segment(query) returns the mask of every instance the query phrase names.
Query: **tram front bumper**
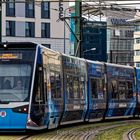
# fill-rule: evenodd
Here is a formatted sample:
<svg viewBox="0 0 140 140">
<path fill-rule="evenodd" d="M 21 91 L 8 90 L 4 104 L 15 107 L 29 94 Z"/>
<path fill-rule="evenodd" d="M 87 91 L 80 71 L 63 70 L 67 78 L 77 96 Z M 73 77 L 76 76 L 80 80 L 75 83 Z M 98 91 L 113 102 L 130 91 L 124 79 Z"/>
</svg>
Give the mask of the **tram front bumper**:
<svg viewBox="0 0 140 140">
<path fill-rule="evenodd" d="M 27 118 L 28 114 L 22 113 L 16 113 L 11 110 L 13 109 L 0 109 L 0 130 L 3 129 L 26 129 Z"/>
</svg>

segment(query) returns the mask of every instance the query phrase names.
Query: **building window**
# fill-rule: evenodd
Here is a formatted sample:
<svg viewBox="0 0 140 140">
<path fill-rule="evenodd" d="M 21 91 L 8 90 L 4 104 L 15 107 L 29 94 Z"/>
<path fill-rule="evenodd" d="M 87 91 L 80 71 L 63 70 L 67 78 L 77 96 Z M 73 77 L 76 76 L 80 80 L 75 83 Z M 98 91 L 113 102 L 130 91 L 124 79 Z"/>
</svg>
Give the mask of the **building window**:
<svg viewBox="0 0 140 140">
<path fill-rule="evenodd" d="M 115 29 L 114 31 L 113 29 L 113 37 L 120 37 L 120 33 L 121 33 L 119 29 Z"/>
<path fill-rule="evenodd" d="M 125 37 L 133 37 L 133 31 L 131 30 L 126 30 L 125 33 Z"/>
<path fill-rule="evenodd" d="M 28 37 L 35 37 L 35 26 L 34 22 L 26 22 L 25 25 L 25 29 L 26 27 L 25 32 L 25 36 Z"/>
<path fill-rule="evenodd" d="M 50 23 L 41 23 L 41 37 L 46 38 L 50 38 Z"/>
<path fill-rule="evenodd" d="M 44 1 L 45 2 L 41 2 L 41 18 L 48 18 L 49 20 L 50 16 L 50 2 Z"/>
<path fill-rule="evenodd" d="M 26 2 L 25 10 L 26 12 L 26 17 L 29 18 L 34 18 L 34 2 Z"/>
<path fill-rule="evenodd" d="M 135 27 L 135 31 L 140 31 L 140 25 L 136 25 Z M 140 23 L 136 23 L 139 24 L 140 24 Z"/>
<path fill-rule="evenodd" d="M 135 53 L 136 56 L 140 56 L 140 50 L 136 50 Z"/>
<path fill-rule="evenodd" d="M 140 44 L 140 38 L 136 38 L 135 41 L 136 44 Z"/>
<path fill-rule="evenodd" d="M 6 36 L 15 36 L 15 21 L 6 21 Z"/>
<path fill-rule="evenodd" d="M 15 16 L 15 4 L 14 0 L 8 0 L 6 3 L 6 16 L 13 16 L 11 17 Z"/>
<path fill-rule="evenodd" d="M 137 62 L 136 65 L 136 67 L 140 67 L 140 62 Z"/>
</svg>

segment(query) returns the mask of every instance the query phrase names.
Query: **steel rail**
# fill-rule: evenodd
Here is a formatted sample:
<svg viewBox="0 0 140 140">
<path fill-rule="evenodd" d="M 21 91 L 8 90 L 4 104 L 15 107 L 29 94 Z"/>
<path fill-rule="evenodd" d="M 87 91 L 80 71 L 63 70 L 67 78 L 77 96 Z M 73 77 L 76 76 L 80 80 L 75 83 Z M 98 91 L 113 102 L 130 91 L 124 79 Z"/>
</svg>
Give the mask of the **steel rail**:
<svg viewBox="0 0 140 140">
<path fill-rule="evenodd" d="M 138 129 L 139 131 L 140 127 L 136 127 L 138 128 L 131 129 L 127 134 L 127 136 L 128 140 L 135 140 L 134 134 Z"/>
</svg>

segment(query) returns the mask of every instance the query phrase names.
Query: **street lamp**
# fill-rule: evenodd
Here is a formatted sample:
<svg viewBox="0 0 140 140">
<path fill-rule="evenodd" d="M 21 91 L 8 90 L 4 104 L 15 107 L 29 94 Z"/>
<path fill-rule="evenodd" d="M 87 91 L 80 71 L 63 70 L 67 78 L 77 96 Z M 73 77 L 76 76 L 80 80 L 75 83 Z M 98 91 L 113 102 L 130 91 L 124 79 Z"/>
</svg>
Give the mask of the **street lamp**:
<svg viewBox="0 0 140 140">
<path fill-rule="evenodd" d="M 95 51 L 96 49 L 97 48 L 93 48 L 83 51 L 83 53 L 90 51 Z"/>
<path fill-rule="evenodd" d="M 96 49 L 97 48 L 93 48 L 83 51 L 83 58 L 85 58 L 85 53 L 91 51 L 95 51 Z"/>
</svg>

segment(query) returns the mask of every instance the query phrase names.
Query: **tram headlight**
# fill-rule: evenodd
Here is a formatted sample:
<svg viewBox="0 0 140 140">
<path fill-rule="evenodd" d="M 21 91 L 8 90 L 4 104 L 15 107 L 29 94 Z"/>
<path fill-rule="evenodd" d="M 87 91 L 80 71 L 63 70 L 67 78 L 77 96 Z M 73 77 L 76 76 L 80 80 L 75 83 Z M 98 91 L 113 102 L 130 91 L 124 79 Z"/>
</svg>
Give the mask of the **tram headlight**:
<svg viewBox="0 0 140 140">
<path fill-rule="evenodd" d="M 7 44 L 6 44 L 3 45 L 5 49 L 7 46 Z"/>
<path fill-rule="evenodd" d="M 26 113 L 27 115 L 28 111 L 28 105 L 24 105 L 24 106 L 17 107 L 12 109 L 13 112 L 20 113 Z"/>
</svg>

